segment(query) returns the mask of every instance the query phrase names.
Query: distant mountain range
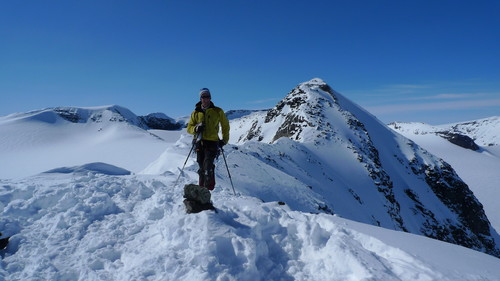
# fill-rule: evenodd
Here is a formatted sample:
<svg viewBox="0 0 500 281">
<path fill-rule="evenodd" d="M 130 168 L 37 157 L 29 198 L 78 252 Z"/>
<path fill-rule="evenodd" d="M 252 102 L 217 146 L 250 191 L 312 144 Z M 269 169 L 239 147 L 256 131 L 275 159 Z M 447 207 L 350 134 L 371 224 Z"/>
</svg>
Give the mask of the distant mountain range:
<svg viewBox="0 0 500 281">
<path fill-rule="evenodd" d="M 184 122 L 181 120 L 178 121 L 173 119 L 162 113 L 154 113 L 143 116 L 137 116 L 128 109 L 117 105 L 112 105 L 110 106 L 95 107 L 89 108 L 65 107 L 48 108 L 41 110 L 32 111 L 27 113 L 18 113 L 7 116 L 6 119 L 18 119 L 22 118 L 29 119 L 37 119 L 42 121 L 53 122 L 59 117 L 72 123 L 86 123 L 88 122 L 99 123 L 108 121 L 113 122 L 126 122 L 132 125 L 145 129 L 178 130 L 184 126 Z"/>
<path fill-rule="evenodd" d="M 500 117 L 496 116 L 488 118 L 472 121 L 450 124 L 446 125 L 434 126 L 422 123 L 410 122 L 398 122 L 390 123 L 388 126 L 402 133 L 409 133 L 417 135 L 434 134 L 444 138 L 456 145 L 473 150 L 479 150 L 481 146 L 496 146 L 500 145 Z"/>
</svg>

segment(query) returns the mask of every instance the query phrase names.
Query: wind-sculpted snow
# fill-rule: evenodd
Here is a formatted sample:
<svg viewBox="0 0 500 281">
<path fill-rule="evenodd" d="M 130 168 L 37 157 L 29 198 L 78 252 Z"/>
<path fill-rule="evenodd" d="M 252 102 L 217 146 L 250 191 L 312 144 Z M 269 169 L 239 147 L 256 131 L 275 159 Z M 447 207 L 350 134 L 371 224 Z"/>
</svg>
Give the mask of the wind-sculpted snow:
<svg viewBox="0 0 500 281">
<path fill-rule="evenodd" d="M 0 229 L 12 238 L 6 250 L 1 251 L 0 278 L 6 280 L 261 280 L 493 280 L 500 275 L 499 259 L 467 249 L 423 238 L 417 239 L 412 235 L 356 223 L 330 215 L 297 212 L 275 202 L 263 202 L 253 197 L 242 195 L 234 196 L 229 190 L 218 187 L 212 196 L 219 212 L 208 211 L 192 215 L 185 214 L 182 204 L 182 185 L 172 186 L 175 175 L 149 176 L 143 175 L 113 176 L 91 173 L 86 175 L 72 174 L 44 174 L 15 181 L 2 180 L 0 190 Z M 194 181 L 195 173 L 188 171 L 182 182 Z M 223 186 L 228 185 L 227 178 L 222 178 Z"/>
<path fill-rule="evenodd" d="M 132 173 L 125 169 L 108 164 L 100 162 L 91 163 L 79 166 L 69 167 L 63 167 L 49 170 L 44 173 L 76 173 L 80 174 L 84 173 L 93 172 L 108 175 L 128 175 Z"/>
</svg>

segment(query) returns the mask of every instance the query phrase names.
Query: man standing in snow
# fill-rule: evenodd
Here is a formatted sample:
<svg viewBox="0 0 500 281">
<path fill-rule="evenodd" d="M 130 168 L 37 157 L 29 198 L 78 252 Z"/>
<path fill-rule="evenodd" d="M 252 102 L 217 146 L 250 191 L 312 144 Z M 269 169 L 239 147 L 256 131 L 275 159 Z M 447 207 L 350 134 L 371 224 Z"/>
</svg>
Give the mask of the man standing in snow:
<svg viewBox="0 0 500 281">
<path fill-rule="evenodd" d="M 196 147 L 197 159 L 199 166 L 198 175 L 199 173 L 199 185 L 204 187 L 209 190 L 213 190 L 215 185 L 214 167 L 214 161 L 218 153 L 219 148 L 228 143 L 229 139 L 229 131 L 230 129 L 229 122 L 224 112 L 221 108 L 215 106 L 211 100 L 211 94 L 208 88 L 202 88 L 200 91 L 200 102 L 197 103 L 195 109 L 192 113 L 187 128 L 188 133 L 198 136 L 198 142 Z M 219 127 L 222 127 L 222 140 L 219 139 Z"/>
</svg>

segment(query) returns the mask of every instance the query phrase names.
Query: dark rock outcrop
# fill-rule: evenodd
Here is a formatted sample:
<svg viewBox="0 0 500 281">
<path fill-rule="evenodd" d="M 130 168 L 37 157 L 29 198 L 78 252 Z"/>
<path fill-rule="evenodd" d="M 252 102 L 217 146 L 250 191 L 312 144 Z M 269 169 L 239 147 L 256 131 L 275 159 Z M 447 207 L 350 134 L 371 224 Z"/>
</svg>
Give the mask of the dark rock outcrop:
<svg viewBox="0 0 500 281">
<path fill-rule="evenodd" d="M 179 122 L 177 122 L 173 119 L 163 114 L 159 114 L 157 113 L 155 114 L 151 114 L 144 116 L 140 116 L 138 117 L 147 127 L 151 129 L 166 130 L 177 130 L 181 129 L 184 125 L 183 123 Z"/>
<path fill-rule="evenodd" d="M 450 132 L 451 131 L 443 131 L 441 132 L 437 132 L 436 134 L 444 138 L 450 142 L 461 147 L 475 151 L 479 150 L 480 148 L 474 141 L 473 139 L 468 136 L 462 134 Z"/>
</svg>

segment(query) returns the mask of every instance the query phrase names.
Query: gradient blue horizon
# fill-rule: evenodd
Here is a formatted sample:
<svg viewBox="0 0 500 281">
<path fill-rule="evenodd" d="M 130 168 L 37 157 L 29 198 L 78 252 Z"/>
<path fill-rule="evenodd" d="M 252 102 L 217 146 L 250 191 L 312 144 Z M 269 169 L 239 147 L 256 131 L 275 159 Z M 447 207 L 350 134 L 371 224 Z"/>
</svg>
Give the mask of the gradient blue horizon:
<svg viewBox="0 0 500 281">
<path fill-rule="evenodd" d="M 199 88 L 207 87 L 212 91 L 214 103 L 224 109 L 258 109 L 271 108 L 299 83 L 318 77 L 342 94 L 363 107 L 385 122 L 398 121 L 413 121 L 441 124 L 483 118 L 500 114 L 500 34 L 500 1 L 203 1 L 60 1 L 0 1 L 0 115 L 58 106 L 94 106 L 117 104 L 128 108 L 138 115 L 162 112 L 174 118 L 189 115 L 198 99 Z"/>
</svg>

